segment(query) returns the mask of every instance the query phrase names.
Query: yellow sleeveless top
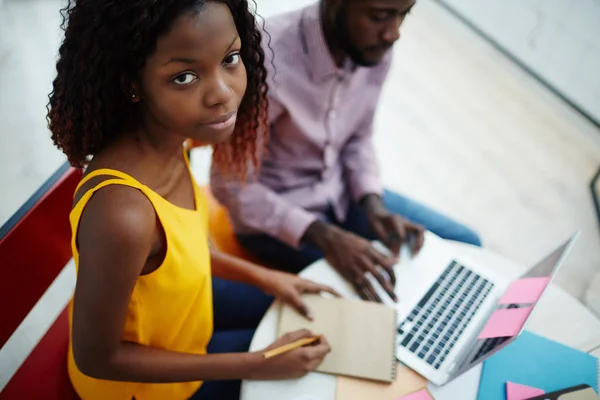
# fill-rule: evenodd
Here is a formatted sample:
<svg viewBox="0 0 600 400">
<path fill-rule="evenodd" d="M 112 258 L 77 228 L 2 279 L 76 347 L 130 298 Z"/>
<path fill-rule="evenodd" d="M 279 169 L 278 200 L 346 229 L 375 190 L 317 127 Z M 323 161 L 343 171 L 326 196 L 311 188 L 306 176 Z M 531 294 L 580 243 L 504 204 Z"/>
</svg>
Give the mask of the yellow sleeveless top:
<svg viewBox="0 0 600 400">
<path fill-rule="evenodd" d="M 158 269 L 146 275 L 139 275 L 130 300 L 122 339 L 127 341 L 178 352 L 204 354 L 213 332 L 213 314 L 211 270 L 208 243 L 208 213 L 207 202 L 192 178 L 196 210 L 181 208 L 169 202 L 146 186 L 120 171 L 101 169 L 92 172 L 83 179 L 77 189 L 91 178 L 98 176 L 112 176 L 84 194 L 74 207 L 70 215 L 72 233 L 72 248 L 75 265 L 79 268 L 79 257 L 76 242 L 76 234 L 83 210 L 94 193 L 104 187 L 117 184 L 131 187 L 140 190 L 152 204 L 165 232 L 167 248 L 164 260 Z M 68 369 L 71 381 L 79 396 L 84 400 L 180 400 L 187 399 L 198 390 L 202 382 L 159 384 L 120 382 L 94 379 L 80 373 L 74 361 L 71 343 L 69 344 Z M 70 324 L 72 321 L 72 303 L 70 309 Z"/>
</svg>

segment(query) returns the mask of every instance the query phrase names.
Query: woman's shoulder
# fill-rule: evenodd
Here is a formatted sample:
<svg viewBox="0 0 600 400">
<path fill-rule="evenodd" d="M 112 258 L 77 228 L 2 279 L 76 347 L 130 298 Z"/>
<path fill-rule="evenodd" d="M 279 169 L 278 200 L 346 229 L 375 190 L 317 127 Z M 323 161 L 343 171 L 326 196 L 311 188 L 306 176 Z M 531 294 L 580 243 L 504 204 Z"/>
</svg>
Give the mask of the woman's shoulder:
<svg viewBox="0 0 600 400">
<path fill-rule="evenodd" d="M 148 236 L 153 232 L 156 225 L 156 215 L 152 204 L 134 179 L 124 179 L 114 174 L 124 172 L 107 168 L 109 166 L 99 163 L 90 164 L 82 179 L 87 179 L 76 192 L 73 205 L 74 211 L 80 213 L 76 217 L 80 218 L 79 229 L 80 233 L 91 229 L 96 234 L 109 234 L 126 242 L 131 238 Z M 109 180 L 109 184 L 101 185 Z"/>
<path fill-rule="evenodd" d="M 132 163 L 122 162 L 121 157 L 114 157 L 112 153 L 107 151 L 94 157 L 86 167 L 82 179 L 82 183 L 74 195 L 74 205 L 87 193 L 91 190 L 97 189 L 99 185 L 105 181 L 126 178 L 125 181 L 120 183 L 119 187 L 123 187 L 132 186 L 131 182 L 137 182 L 136 177 L 136 170 L 129 165 Z M 109 190 L 106 192 L 119 192 L 123 190 Z"/>
<path fill-rule="evenodd" d="M 107 186 L 97 191 L 85 203 L 73 210 L 77 213 L 71 218 L 78 218 L 76 238 L 80 251 L 93 251 L 103 249 L 116 256 L 124 252 L 139 251 L 145 254 L 151 251 L 155 243 L 157 227 L 157 218 L 153 207 L 149 200 L 138 190 L 117 184 Z"/>
</svg>

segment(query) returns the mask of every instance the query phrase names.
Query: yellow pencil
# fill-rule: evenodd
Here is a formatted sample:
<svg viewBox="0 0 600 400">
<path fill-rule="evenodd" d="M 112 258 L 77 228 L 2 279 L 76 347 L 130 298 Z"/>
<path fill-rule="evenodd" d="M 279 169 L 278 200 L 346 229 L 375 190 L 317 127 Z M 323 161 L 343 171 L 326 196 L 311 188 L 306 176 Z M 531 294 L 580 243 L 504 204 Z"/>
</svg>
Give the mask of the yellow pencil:
<svg viewBox="0 0 600 400">
<path fill-rule="evenodd" d="M 295 341 L 291 343 L 284 345 L 268 351 L 264 353 L 264 358 L 267 359 L 281 354 L 303 346 L 309 344 L 313 343 L 321 338 L 321 336 L 313 336 L 311 337 L 303 338 Z"/>
</svg>

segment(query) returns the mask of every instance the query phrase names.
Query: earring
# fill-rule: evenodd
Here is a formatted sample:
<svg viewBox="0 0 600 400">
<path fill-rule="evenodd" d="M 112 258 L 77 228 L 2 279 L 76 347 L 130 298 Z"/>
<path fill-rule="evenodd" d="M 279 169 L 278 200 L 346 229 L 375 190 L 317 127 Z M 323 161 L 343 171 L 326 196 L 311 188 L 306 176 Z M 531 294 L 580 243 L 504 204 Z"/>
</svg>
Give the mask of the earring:
<svg viewBox="0 0 600 400">
<path fill-rule="evenodd" d="M 136 94 L 134 93 L 130 96 L 133 98 L 137 97 L 136 96 Z"/>
</svg>

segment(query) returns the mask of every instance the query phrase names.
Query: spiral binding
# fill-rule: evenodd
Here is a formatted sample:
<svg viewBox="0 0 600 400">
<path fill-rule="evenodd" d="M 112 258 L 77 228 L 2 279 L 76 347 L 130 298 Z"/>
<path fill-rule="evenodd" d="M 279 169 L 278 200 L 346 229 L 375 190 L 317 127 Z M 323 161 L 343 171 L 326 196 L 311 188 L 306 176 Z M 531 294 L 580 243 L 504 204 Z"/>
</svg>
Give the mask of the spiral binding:
<svg viewBox="0 0 600 400">
<path fill-rule="evenodd" d="M 397 345 L 396 341 L 397 335 L 397 331 L 393 336 L 392 344 L 393 348 L 392 350 L 391 371 L 391 378 L 392 382 L 396 380 L 397 372 L 397 361 L 396 357 L 397 349 Z M 399 316 L 397 309 L 395 312 L 395 317 L 394 330 L 396 331 L 398 324 L 399 319 L 398 314 Z"/>
</svg>

